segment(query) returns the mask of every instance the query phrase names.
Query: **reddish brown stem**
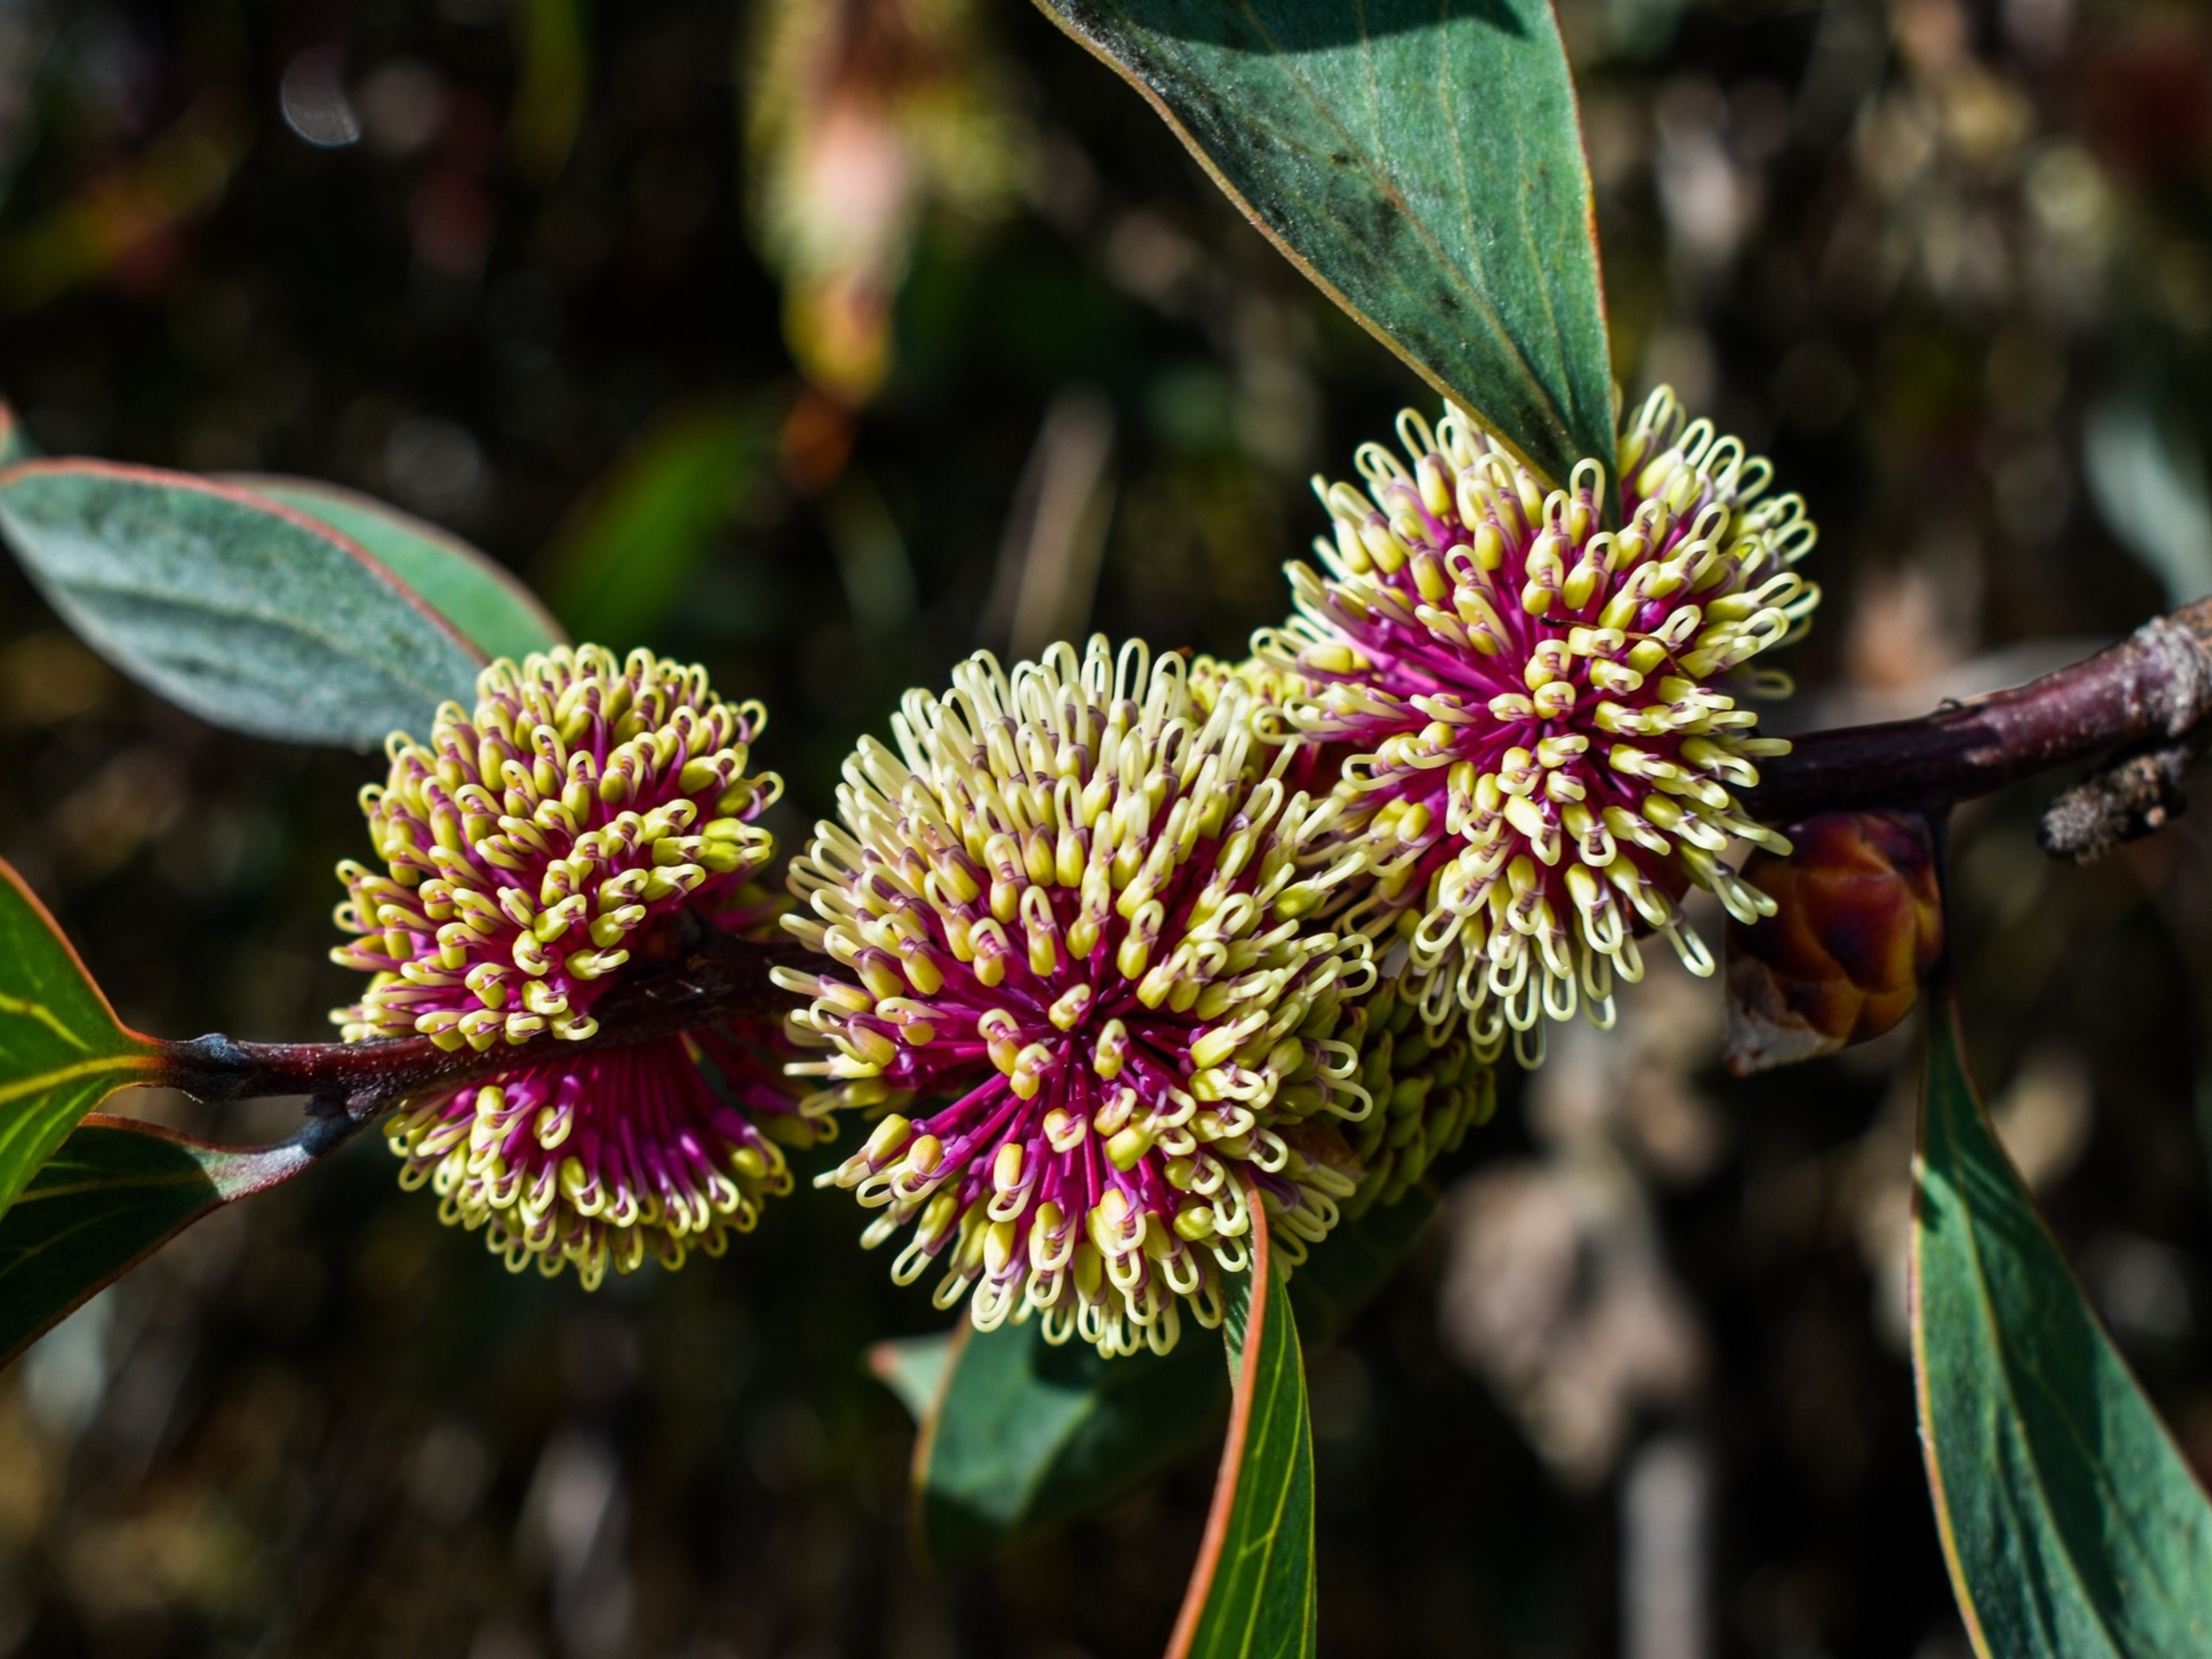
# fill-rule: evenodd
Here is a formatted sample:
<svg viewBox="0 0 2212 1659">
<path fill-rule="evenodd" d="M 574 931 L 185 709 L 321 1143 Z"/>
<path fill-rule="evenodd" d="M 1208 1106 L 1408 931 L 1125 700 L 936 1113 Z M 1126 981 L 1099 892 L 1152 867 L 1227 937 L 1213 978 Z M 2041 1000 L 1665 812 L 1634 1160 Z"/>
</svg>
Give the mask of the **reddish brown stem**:
<svg viewBox="0 0 2212 1659">
<path fill-rule="evenodd" d="M 2152 620 L 2118 645 L 2020 687 L 1916 719 L 1814 733 L 1797 737 L 1793 753 L 1768 762 L 1746 805 L 1762 821 L 1784 824 L 1821 811 L 1889 805 L 1936 809 L 1988 793 L 2059 766 L 2183 736 L 2212 715 L 2212 600 Z"/>
<path fill-rule="evenodd" d="M 502 1044 L 481 1052 L 467 1046 L 448 1052 L 422 1037 L 351 1044 L 242 1042 L 214 1034 L 162 1044 L 164 1067 L 156 1081 L 209 1101 L 296 1095 L 310 1096 L 327 1114 L 364 1117 L 392 1101 L 435 1085 L 454 1085 L 554 1056 L 554 1045 L 523 1052 Z M 569 1055 L 715 1026 L 741 1015 L 779 1013 L 784 1002 L 769 981 L 769 969 L 778 962 L 796 960 L 799 948 L 787 943 L 755 944 L 726 935 L 708 934 L 671 968 L 629 980 L 611 991 L 594 1009 L 600 1030 L 584 1043 L 558 1045 L 557 1053 Z"/>
</svg>

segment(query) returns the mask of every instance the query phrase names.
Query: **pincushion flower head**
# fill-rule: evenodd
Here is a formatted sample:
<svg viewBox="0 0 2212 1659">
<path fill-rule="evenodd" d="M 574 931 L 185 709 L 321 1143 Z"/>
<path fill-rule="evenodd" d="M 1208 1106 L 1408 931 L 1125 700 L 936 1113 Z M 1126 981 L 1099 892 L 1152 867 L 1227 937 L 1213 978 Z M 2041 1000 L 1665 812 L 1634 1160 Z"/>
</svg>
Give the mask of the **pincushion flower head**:
<svg viewBox="0 0 2212 1659">
<path fill-rule="evenodd" d="M 874 1245 L 912 1227 L 893 1275 L 906 1283 L 936 1268 L 940 1306 L 967 1298 L 977 1327 L 1037 1316 L 1049 1340 L 1077 1334 L 1110 1354 L 1173 1344 L 1185 1306 L 1205 1325 L 1221 1319 L 1220 1274 L 1247 1268 L 1252 1202 L 1263 1204 L 1286 1260 L 1328 1232 L 1357 1181 L 1338 1123 L 1368 1115 L 1357 1053 L 1336 1036 L 1342 1002 L 1373 983 L 1366 938 L 1314 921 L 1332 885 L 1359 867 L 1356 849 L 1327 863 L 1310 858 L 1339 809 L 1290 789 L 1271 771 L 1288 757 L 1253 735 L 1249 690 L 1226 679 L 1202 708 L 1182 661 L 1097 639 L 1005 671 L 987 654 L 960 665 L 946 696 L 910 692 L 893 723 L 897 751 L 867 739 L 847 763 L 838 813 L 791 870 L 791 889 L 813 913 L 785 925 L 835 964 L 819 975 L 779 970 L 779 982 L 812 999 L 794 1023 L 827 1054 L 799 1070 L 831 1079 L 850 1105 L 889 1107 L 861 1148 L 823 1178 L 884 1211 L 863 1235 Z"/>
<path fill-rule="evenodd" d="M 751 822 L 781 791 L 774 773 L 747 774 L 748 746 L 766 721 L 759 704 L 728 705 L 709 690 L 705 672 L 637 651 L 626 660 L 591 645 L 490 665 L 480 677 L 475 708 L 441 707 L 427 744 L 395 734 L 388 781 L 361 796 L 383 873 L 349 860 L 339 868 L 349 893 L 335 918 L 354 938 L 333 957 L 374 976 L 360 1001 L 334 1014 L 348 1041 L 419 1035 L 443 1048 L 512 1055 L 512 1065 L 487 1080 L 403 1102 L 386 1126 L 407 1185 L 431 1183 L 448 1219 L 480 1228 L 512 1267 L 575 1265 L 586 1283 L 638 1267 L 648 1254 L 674 1266 L 694 1246 L 716 1251 L 791 1179 L 776 1138 L 805 1143 L 813 1130 L 779 1087 L 776 1029 L 718 1029 L 594 1048 L 595 1005 L 635 967 L 677 955 L 702 928 L 736 929 L 765 918 L 752 878 L 773 855 L 773 838 Z"/>
<path fill-rule="evenodd" d="M 1797 495 L 1766 496 L 1772 467 L 1682 411 L 1663 388 L 1647 402 L 1618 440 L 1618 529 L 1605 525 L 1606 469 L 1594 458 L 1579 463 L 1567 489 L 1548 489 L 1455 410 L 1433 427 L 1410 410 L 1398 422 L 1404 454 L 1370 442 L 1357 454 L 1367 490 L 1315 480 L 1336 532 L 1315 545 L 1323 568 L 1289 567 L 1299 617 L 1254 641 L 1259 656 L 1312 682 L 1284 710 L 1298 733 L 1348 747 L 1344 832 L 1364 848 L 1372 880 L 1348 920 L 1403 944 L 1386 958 L 1433 1026 L 1464 1012 L 1479 1056 L 1495 1058 L 1510 1027 L 1525 1062 L 1541 1058 L 1542 1023 L 1584 1011 L 1600 1026 L 1611 1023 L 1614 982 L 1641 977 L 1640 931 L 1659 931 L 1695 972 L 1710 973 L 1713 959 L 1685 920 L 1680 897 L 1691 884 L 1712 889 L 1729 912 L 1748 922 L 1771 906 L 1720 858 L 1732 837 L 1786 851 L 1787 843 L 1742 812 L 1734 792 L 1757 783 L 1757 759 L 1785 752 L 1786 742 L 1760 736 L 1743 695 L 1786 692 L 1786 678 L 1748 665 L 1804 628 L 1819 592 L 1794 570 L 1816 534 Z"/>
<path fill-rule="evenodd" d="M 1250 727 L 1266 743 L 1287 745 L 1290 750 L 1280 774 L 1290 786 L 1318 797 L 1330 794 L 1351 752 L 1341 745 L 1304 737 L 1287 722 L 1286 710 L 1294 701 L 1311 696 L 1313 684 L 1292 669 L 1255 654 L 1234 663 L 1200 653 L 1191 659 L 1188 675 L 1193 696 L 1200 709 L 1210 715 L 1231 685 L 1244 693 Z"/>
</svg>

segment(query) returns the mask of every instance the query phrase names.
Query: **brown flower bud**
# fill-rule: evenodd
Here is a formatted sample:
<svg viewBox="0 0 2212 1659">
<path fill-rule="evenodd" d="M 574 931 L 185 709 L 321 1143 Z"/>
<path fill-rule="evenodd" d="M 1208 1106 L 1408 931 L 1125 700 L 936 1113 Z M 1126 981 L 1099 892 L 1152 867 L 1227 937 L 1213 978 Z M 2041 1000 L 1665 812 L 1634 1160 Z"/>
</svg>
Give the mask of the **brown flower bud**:
<svg viewBox="0 0 2212 1659">
<path fill-rule="evenodd" d="M 1904 810 L 1823 814 L 1789 829 L 1794 850 L 1787 858 L 1758 853 L 1745 864 L 1744 877 L 1777 901 L 1777 913 L 1748 926 L 1732 920 L 1727 930 L 1727 982 L 1730 1011 L 1726 1064 L 1737 1076 L 1838 1051 L 1887 1032 L 1909 1011 L 1942 948 L 1943 923 L 1931 835 L 1924 817 Z"/>
</svg>

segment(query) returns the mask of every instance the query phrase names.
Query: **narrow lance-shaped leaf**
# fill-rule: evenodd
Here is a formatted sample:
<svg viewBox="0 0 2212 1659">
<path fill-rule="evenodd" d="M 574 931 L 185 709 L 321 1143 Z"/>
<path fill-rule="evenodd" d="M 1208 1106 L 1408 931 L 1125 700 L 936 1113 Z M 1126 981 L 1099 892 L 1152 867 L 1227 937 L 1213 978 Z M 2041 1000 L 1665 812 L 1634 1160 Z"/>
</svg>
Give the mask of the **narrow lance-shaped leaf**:
<svg viewBox="0 0 2212 1659">
<path fill-rule="evenodd" d="M 1944 1553 L 1970 1638 L 1982 1659 L 2171 1659 L 2212 1652 L 2212 1505 L 2104 1330 L 1998 1141 L 1964 1067 L 1954 1007 L 1931 1019 L 1916 1180 L 1912 1254 L 1913 1352 L 1923 1446 Z"/>
<path fill-rule="evenodd" d="M 202 718 L 262 736 L 369 747 L 398 728 L 426 728 L 439 702 L 469 697 L 486 654 L 415 590 L 356 542 L 311 518 L 248 491 L 175 473 L 85 461 L 33 461 L 0 472 L 0 530 L 63 619 L 104 657 L 146 685 Z"/>
<path fill-rule="evenodd" d="M 0 862 L 0 1213 L 3 1211 L 82 1117 L 114 1090 L 149 1080 L 157 1063 L 154 1044 L 124 1027 L 48 913 L 11 868 Z"/>
<path fill-rule="evenodd" d="M 10 1363 L 38 1336 L 166 1242 L 224 1205 L 278 1184 L 317 1161 L 314 1128 L 296 1140 L 259 1149 L 215 1146 L 130 1118 L 94 1114 L 79 1125 L 0 1219 L 0 1367 Z"/>
<path fill-rule="evenodd" d="M 768 480 L 779 410 L 764 398 L 747 402 L 716 400 L 684 405 L 662 418 L 626 451 L 571 514 L 544 556 L 543 580 L 548 596 L 562 617 L 585 638 L 626 642 L 652 639 L 674 611 L 716 534 Z"/>
<path fill-rule="evenodd" d="M 1234 200 L 1313 280 L 1440 391 L 1484 420 L 1540 471 L 1562 485 L 1580 457 L 1613 457 L 1611 372 L 1587 172 L 1569 67 L 1549 0 L 1491 0 L 1462 8 L 1412 0 L 1038 0 L 1056 22 L 1142 92 Z"/>
<path fill-rule="evenodd" d="M 1007 1543 L 1094 1510 L 1192 1455 L 1220 1433 L 1232 1383 L 1211 1344 L 1192 1332 L 1166 1357 L 1146 1353 L 1109 1360 L 1077 1343 L 1052 1348 L 1033 1321 L 979 1334 L 964 1323 L 953 1332 L 879 1344 L 870 1355 L 873 1370 L 913 1411 L 919 1424 L 912 1478 L 916 1545 L 927 1559 L 947 1567 L 976 1559 Z M 1416 1186 L 1394 1205 L 1375 1207 L 1338 1226 L 1290 1280 L 1290 1297 L 1301 1332 L 1320 1346 L 1339 1335 L 1400 1264 L 1436 1208 L 1433 1193 Z"/>
<path fill-rule="evenodd" d="M 453 624 L 486 656 L 515 658 L 548 650 L 566 639 L 558 623 L 525 584 L 481 551 L 454 535 L 366 495 L 322 481 L 264 475 L 240 475 L 226 480 L 304 514 L 358 543 Z"/>
<path fill-rule="evenodd" d="M 1272 1269 L 1267 1220 L 1256 1194 L 1253 1195 L 1253 1266 L 1227 1288 L 1224 1330 L 1236 1377 L 1230 1423 L 1213 1503 L 1199 1555 L 1168 1649 L 1168 1659 L 1307 1659 L 1317 1652 L 1313 1449 L 1300 1346 L 1287 1290 Z"/>
<path fill-rule="evenodd" d="M 541 189 L 553 183 L 567 162 L 581 126 L 588 89 L 591 60 L 582 0 L 522 0 L 512 11 L 521 77 L 508 130 L 508 141 L 524 178 Z"/>
</svg>

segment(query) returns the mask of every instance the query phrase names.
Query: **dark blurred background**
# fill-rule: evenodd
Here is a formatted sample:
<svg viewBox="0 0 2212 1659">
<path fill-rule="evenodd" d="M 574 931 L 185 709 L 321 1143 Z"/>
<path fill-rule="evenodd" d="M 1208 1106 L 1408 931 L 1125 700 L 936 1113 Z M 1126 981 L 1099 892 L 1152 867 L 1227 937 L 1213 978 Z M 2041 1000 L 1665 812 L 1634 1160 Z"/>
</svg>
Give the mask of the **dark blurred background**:
<svg viewBox="0 0 2212 1659">
<path fill-rule="evenodd" d="M 791 780 L 787 842 L 824 809 L 849 741 L 977 645 L 1024 648 L 1090 625 L 1227 653 L 1286 604 L 1279 569 L 1321 524 L 1306 482 L 1425 392 L 1243 224 L 1136 97 L 1019 0 L 361 0 L 358 4 L 0 0 L 0 383 L 41 448 L 194 469 L 308 474 L 372 491 L 463 533 L 533 581 L 579 635 L 692 656 L 774 714 L 760 757 Z M 850 1201 L 803 1190 L 727 1258 L 584 1293 L 505 1274 L 474 1237 L 442 1230 L 371 1138 L 313 1178 L 213 1220 L 73 1317 L 0 1379 L 0 1656 L 453 1655 L 461 1659 L 1063 1659 L 1157 1653 L 1197 1543 L 1211 1471 L 1198 1465 L 994 1567 L 933 1576 L 912 1564 L 902 1527 L 910 1424 L 862 1366 L 869 1342 L 941 1322 L 857 1249 Z M 2040 672 L 2212 586 L 2204 382 L 2212 334 L 2212 15 L 2184 3 L 1561 0 L 1598 187 L 1618 377 L 1631 397 L 1661 379 L 1771 455 L 1819 519 L 1825 603 L 1789 720 L 1816 725 L 1915 711 Z M 1719 989 L 1656 972 L 1614 1037 L 1570 1036 L 1446 1173 L 1446 1206 L 1407 1272 L 1313 1372 L 1325 1654 L 1963 1658 L 1920 1475 L 1901 1306 L 1916 1035 L 1744 1084 L 1719 1071 Z M 2201 1466 L 2212 1463 L 2207 1198 L 2212 842 L 2195 819 L 2084 873 L 2044 861 L 2032 828 L 2056 779 L 1959 815 L 1951 893 L 1972 1054 L 2006 1136 L 2116 1334 Z M 164 709 L 100 666 L 0 561 L 0 850 L 54 906 L 128 1020 L 158 1033 L 314 1037 L 349 986 L 323 955 L 370 760 L 246 742 Z M 295 1111 L 133 1097 L 149 1114 L 234 1139 L 285 1134 Z"/>
</svg>

